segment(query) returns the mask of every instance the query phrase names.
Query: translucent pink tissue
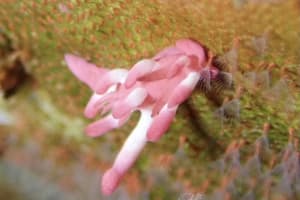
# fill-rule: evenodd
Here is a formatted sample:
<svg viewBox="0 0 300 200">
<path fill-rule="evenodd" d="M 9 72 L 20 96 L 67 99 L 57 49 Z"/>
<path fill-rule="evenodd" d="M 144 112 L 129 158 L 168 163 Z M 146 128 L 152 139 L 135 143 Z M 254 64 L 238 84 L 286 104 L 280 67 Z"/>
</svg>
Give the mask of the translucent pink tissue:
<svg viewBox="0 0 300 200">
<path fill-rule="evenodd" d="M 102 179 L 102 194 L 109 195 L 114 192 L 123 176 L 134 163 L 147 141 L 156 142 L 166 132 L 175 116 L 178 106 L 186 100 L 191 94 L 198 82 L 202 77 L 203 71 L 208 69 L 213 79 L 218 72 L 215 67 L 211 67 L 206 55 L 204 48 L 198 43 L 189 39 L 183 39 L 176 42 L 174 46 L 171 46 L 163 50 L 152 58 L 142 60 L 138 62 L 130 69 L 115 69 L 111 70 L 96 66 L 74 55 L 66 54 L 65 59 L 69 68 L 77 78 L 89 86 L 93 94 L 85 109 L 85 117 L 92 118 L 98 114 L 105 115 L 102 119 L 92 123 L 86 128 L 87 135 L 94 137 L 99 136 L 111 130 L 119 127 L 123 125 L 134 111 L 140 111 L 141 115 L 138 123 L 125 142 L 113 165 L 104 175 Z"/>
</svg>

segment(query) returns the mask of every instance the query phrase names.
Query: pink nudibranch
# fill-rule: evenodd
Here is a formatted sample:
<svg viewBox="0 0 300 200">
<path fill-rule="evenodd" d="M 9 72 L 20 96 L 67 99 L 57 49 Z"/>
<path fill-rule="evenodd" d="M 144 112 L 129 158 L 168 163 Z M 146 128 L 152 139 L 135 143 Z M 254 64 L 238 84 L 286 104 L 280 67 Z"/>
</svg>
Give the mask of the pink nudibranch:
<svg viewBox="0 0 300 200">
<path fill-rule="evenodd" d="M 140 111 L 141 116 L 136 126 L 125 142 L 113 165 L 104 175 L 102 179 L 102 194 L 109 195 L 114 192 L 123 176 L 134 163 L 147 141 L 156 142 L 166 132 L 175 116 L 178 106 L 182 103 L 189 97 L 196 86 L 199 80 L 207 79 L 207 71 L 209 74 L 209 79 L 214 79 L 218 73 L 218 69 L 211 65 L 208 60 L 204 48 L 198 43 L 189 39 L 182 39 L 177 41 L 174 45 L 163 50 L 152 58 L 139 61 L 129 70 L 119 68 L 111 70 L 92 64 L 79 57 L 69 54 L 65 54 L 65 60 L 69 68 L 76 77 L 90 87 L 93 92 L 93 94 L 85 109 L 85 116 L 89 118 L 95 117 L 98 113 L 107 115 L 103 118 L 90 124 L 86 129 L 86 134 L 92 137 L 99 136 L 111 130 L 119 127 L 123 125 L 134 111 Z"/>
</svg>

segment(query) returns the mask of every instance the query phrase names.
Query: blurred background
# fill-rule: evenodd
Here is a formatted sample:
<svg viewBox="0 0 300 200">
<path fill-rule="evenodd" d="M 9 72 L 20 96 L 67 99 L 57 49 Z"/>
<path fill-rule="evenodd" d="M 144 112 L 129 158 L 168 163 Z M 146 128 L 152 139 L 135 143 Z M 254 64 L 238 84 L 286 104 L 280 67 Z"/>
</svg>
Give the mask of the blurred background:
<svg viewBox="0 0 300 200">
<path fill-rule="evenodd" d="M 300 199 L 300 174 L 298 142 L 300 131 L 300 0 L 188 0 L 72 0 L 68 1 L 50 0 L 0 0 L 0 87 L 1 91 L 0 106 L 0 199 L 18 200 L 83 199 L 89 200 L 110 199 L 152 199 L 156 200 L 183 199 L 242 200 L 262 199 L 291 200 Z M 138 113 L 124 126 L 99 138 L 89 138 L 84 135 L 84 127 L 90 122 L 83 117 L 83 109 L 92 92 L 69 72 L 63 59 L 64 53 L 73 53 L 101 66 L 112 68 L 122 67 L 129 68 L 140 59 L 150 57 L 163 48 L 182 38 L 193 38 L 206 46 L 215 55 L 219 68 L 232 76 L 233 83 L 231 87 L 224 87 L 222 83 L 211 91 L 197 90 L 187 102 L 181 106 L 169 131 L 159 142 L 148 144 L 134 166 L 125 177 L 118 190 L 110 197 L 101 196 L 100 185 L 102 173 L 110 167 L 123 142 L 136 123 Z"/>
</svg>

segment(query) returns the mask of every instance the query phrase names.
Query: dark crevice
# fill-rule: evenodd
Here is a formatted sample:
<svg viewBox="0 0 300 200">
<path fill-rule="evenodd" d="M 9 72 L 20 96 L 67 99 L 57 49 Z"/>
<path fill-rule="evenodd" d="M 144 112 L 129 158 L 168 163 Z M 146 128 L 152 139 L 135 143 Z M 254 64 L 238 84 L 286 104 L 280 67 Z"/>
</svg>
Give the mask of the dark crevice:
<svg viewBox="0 0 300 200">
<path fill-rule="evenodd" d="M 195 132 L 196 135 L 200 137 L 198 138 L 204 139 L 208 145 L 207 146 L 208 149 L 212 156 L 214 156 L 221 152 L 223 152 L 224 148 L 222 145 L 217 142 L 215 138 L 210 135 L 209 132 L 206 127 L 208 127 L 207 126 L 202 118 L 198 114 L 197 110 L 195 109 L 190 101 L 191 100 L 187 100 L 184 104 L 183 102 L 183 106 L 186 112 L 190 122 L 194 128 Z M 200 148 L 196 146 L 194 141 L 190 141 L 188 140 L 189 143 L 192 148 L 196 150 L 200 150 Z"/>
<path fill-rule="evenodd" d="M 20 50 L 14 47 L 13 46 L 11 39 L 9 38 L 7 34 L 6 34 L 0 30 L 0 89 L 2 90 L 4 98 L 8 98 L 12 96 L 22 87 L 27 83 L 32 82 L 33 82 L 33 78 L 26 70 L 24 62 L 21 55 L 22 50 Z"/>
<path fill-rule="evenodd" d="M 0 86 L 4 93 L 4 98 L 8 98 L 15 94 L 25 83 L 32 79 L 31 75 L 28 74 L 25 69 L 24 66 L 20 60 L 16 60 L 13 65 L 6 69 L 2 70 L 3 75 L 0 79 Z"/>
</svg>

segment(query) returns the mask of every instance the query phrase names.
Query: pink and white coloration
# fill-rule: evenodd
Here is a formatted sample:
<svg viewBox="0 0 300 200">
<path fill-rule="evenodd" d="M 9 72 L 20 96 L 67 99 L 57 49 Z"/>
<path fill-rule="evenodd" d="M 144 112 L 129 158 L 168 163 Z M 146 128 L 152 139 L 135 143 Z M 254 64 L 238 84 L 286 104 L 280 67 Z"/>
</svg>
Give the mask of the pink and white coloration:
<svg viewBox="0 0 300 200">
<path fill-rule="evenodd" d="M 166 48 L 150 59 L 144 59 L 136 63 L 130 70 L 122 69 L 115 69 L 111 70 L 96 66 L 76 56 L 68 54 L 64 56 L 69 68 L 77 78 L 87 84 L 94 92 L 85 109 L 85 116 L 89 118 L 95 117 L 97 113 L 106 114 L 104 118 L 90 124 L 86 129 L 87 135 L 94 137 L 99 136 L 111 130 L 119 127 L 123 125 L 134 111 L 140 111 L 141 115 L 140 119 L 136 126 L 127 139 L 117 157 L 112 167 L 106 171 L 102 179 L 102 193 L 109 196 L 117 187 L 121 179 L 127 171 L 134 163 L 147 141 L 155 142 L 166 132 L 175 116 L 178 106 L 182 103 L 189 97 L 199 81 L 204 80 L 209 82 L 218 76 L 219 70 L 210 64 L 207 58 L 204 48 L 198 43 L 189 39 L 181 39 L 173 46 Z"/>
</svg>

